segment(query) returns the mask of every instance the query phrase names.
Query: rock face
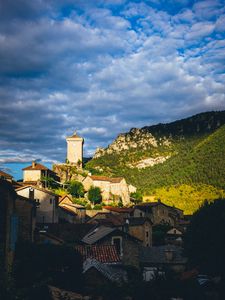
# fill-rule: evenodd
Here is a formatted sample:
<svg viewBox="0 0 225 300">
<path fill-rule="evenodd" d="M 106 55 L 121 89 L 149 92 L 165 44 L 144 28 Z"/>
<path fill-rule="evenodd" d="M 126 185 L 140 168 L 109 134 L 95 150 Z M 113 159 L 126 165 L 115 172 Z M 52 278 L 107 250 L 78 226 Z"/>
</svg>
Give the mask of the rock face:
<svg viewBox="0 0 225 300">
<path fill-rule="evenodd" d="M 150 158 L 144 159 L 136 163 L 138 164 L 134 165 L 139 169 L 145 168 L 147 167 L 154 166 L 156 164 L 162 163 L 167 160 L 170 156 L 162 157 L 164 156 L 159 156 L 155 158 Z"/>
<path fill-rule="evenodd" d="M 142 168 L 164 162 L 170 155 L 174 142 L 191 138 L 208 135 L 213 132 L 222 125 L 225 124 L 225 110 L 220 112 L 211 112 L 203 113 L 181 120 L 166 124 L 159 124 L 150 126 L 146 126 L 142 128 L 133 128 L 127 133 L 119 134 L 117 138 L 106 148 L 98 148 L 93 158 L 98 158 L 106 155 L 128 153 L 128 155 L 132 152 L 141 153 L 145 152 L 144 155 L 140 155 L 139 159 L 135 159 L 135 164 L 131 163 L 133 167 L 137 166 L 138 168 Z"/>
<path fill-rule="evenodd" d="M 149 132 L 144 129 L 133 128 L 127 133 L 123 134 L 119 134 L 118 136 L 113 143 L 109 145 L 106 149 L 101 148 L 97 148 L 96 152 L 93 158 L 98 158 L 105 155 L 106 154 L 119 153 L 124 151 L 128 151 L 133 149 L 137 149 L 146 150 L 151 147 L 156 148 L 159 146 L 164 146 L 168 147 L 172 144 L 171 143 L 170 139 L 166 137 L 162 137 L 158 139 Z"/>
<path fill-rule="evenodd" d="M 87 174 L 88 173 L 83 170 L 81 171 L 80 169 L 73 165 L 67 164 L 57 164 L 53 165 L 53 167 L 54 172 L 59 176 L 61 182 L 72 181 L 72 180 L 81 181 L 84 179 Z"/>
</svg>

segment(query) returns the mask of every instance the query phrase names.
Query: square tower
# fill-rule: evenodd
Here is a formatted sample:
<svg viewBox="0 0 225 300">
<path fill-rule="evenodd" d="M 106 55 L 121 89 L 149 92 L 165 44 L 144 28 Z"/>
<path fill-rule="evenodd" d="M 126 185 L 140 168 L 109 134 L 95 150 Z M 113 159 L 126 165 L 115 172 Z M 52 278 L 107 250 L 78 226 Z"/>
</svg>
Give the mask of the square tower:
<svg viewBox="0 0 225 300">
<path fill-rule="evenodd" d="M 67 159 L 70 164 L 78 164 L 80 163 L 82 167 L 83 151 L 83 147 L 84 139 L 80 137 L 74 132 L 75 133 L 71 136 L 66 138 L 67 144 Z"/>
</svg>

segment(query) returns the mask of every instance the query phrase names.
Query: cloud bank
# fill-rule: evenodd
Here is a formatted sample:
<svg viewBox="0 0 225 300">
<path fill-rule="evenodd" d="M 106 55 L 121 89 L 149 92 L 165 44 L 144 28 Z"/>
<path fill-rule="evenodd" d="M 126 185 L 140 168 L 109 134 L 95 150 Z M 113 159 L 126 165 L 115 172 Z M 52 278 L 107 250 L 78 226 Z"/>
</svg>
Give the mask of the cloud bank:
<svg viewBox="0 0 225 300">
<path fill-rule="evenodd" d="M 188 1 L 164 0 L 140 1 L 104 1 L 20 0 L 16 1 L 8 0 L 0 3 L 0 146 L 0 162 L 20 162 L 41 159 L 45 161 L 64 161 L 66 153 L 65 137 L 76 129 L 85 139 L 85 156 L 91 155 L 97 146 L 106 146 L 121 132 L 127 131 L 132 127 L 140 127 L 162 122 L 166 122 L 185 117 L 204 111 L 225 109 L 225 6 L 223 0 Z"/>
</svg>

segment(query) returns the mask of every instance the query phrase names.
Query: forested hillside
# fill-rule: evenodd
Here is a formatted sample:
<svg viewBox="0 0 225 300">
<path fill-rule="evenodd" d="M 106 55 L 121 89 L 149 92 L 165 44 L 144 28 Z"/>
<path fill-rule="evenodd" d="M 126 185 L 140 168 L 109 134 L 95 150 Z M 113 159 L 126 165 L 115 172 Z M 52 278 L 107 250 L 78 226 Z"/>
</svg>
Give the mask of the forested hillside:
<svg viewBox="0 0 225 300">
<path fill-rule="evenodd" d="M 115 176 L 124 176 L 128 182 L 136 186 L 143 195 L 154 195 L 163 199 L 165 202 L 175 204 L 188 211 L 195 210 L 199 204 L 206 199 L 214 199 L 221 195 L 225 187 L 225 124 L 225 112 L 219 112 L 203 113 L 184 120 L 177 121 L 169 124 L 161 124 L 140 129 L 138 131 L 133 129 L 129 133 L 124 135 L 123 143 L 114 142 L 114 146 L 120 144 L 120 147 L 129 149 L 120 150 L 116 151 L 109 147 L 98 157 L 89 162 L 85 167 L 94 172 Z M 146 167 L 138 167 L 137 162 L 150 157 L 154 163 L 150 166 Z M 146 146 L 144 136 L 146 133 L 151 135 L 151 142 Z M 134 137 L 137 142 L 137 147 L 129 147 L 129 143 L 134 143 Z M 179 192 L 179 200 L 174 194 L 175 190 Z M 190 207 L 190 203 L 194 204 Z"/>
</svg>

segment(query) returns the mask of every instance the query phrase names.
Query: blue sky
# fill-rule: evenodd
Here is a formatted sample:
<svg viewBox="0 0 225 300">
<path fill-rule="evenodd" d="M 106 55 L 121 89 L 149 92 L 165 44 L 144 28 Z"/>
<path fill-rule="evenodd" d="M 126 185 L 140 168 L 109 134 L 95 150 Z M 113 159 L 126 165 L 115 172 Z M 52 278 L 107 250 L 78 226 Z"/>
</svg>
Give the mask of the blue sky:
<svg viewBox="0 0 225 300">
<path fill-rule="evenodd" d="M 150 1 L 100 0 L 91 1 L 53 0 L 9 0 L 0 2 L 0 167 L 15 172 L 14 167 L 15 163 L 27 163 L 34 159 L 38 159 L 45 163 L 65 160 L 66 152 L 65 137 L 76 129 L 85 139 L 85 156 L 91 155 L 97 147 L 106 147 L 119 133 L 128 131 L 131 127 L 141 127 L 162 122 L 168 122 L 205 111 L 225 109 L 225 1 L 217 0 L 194 1 L 182 0 L 154 0 Z"/>
</svg>

